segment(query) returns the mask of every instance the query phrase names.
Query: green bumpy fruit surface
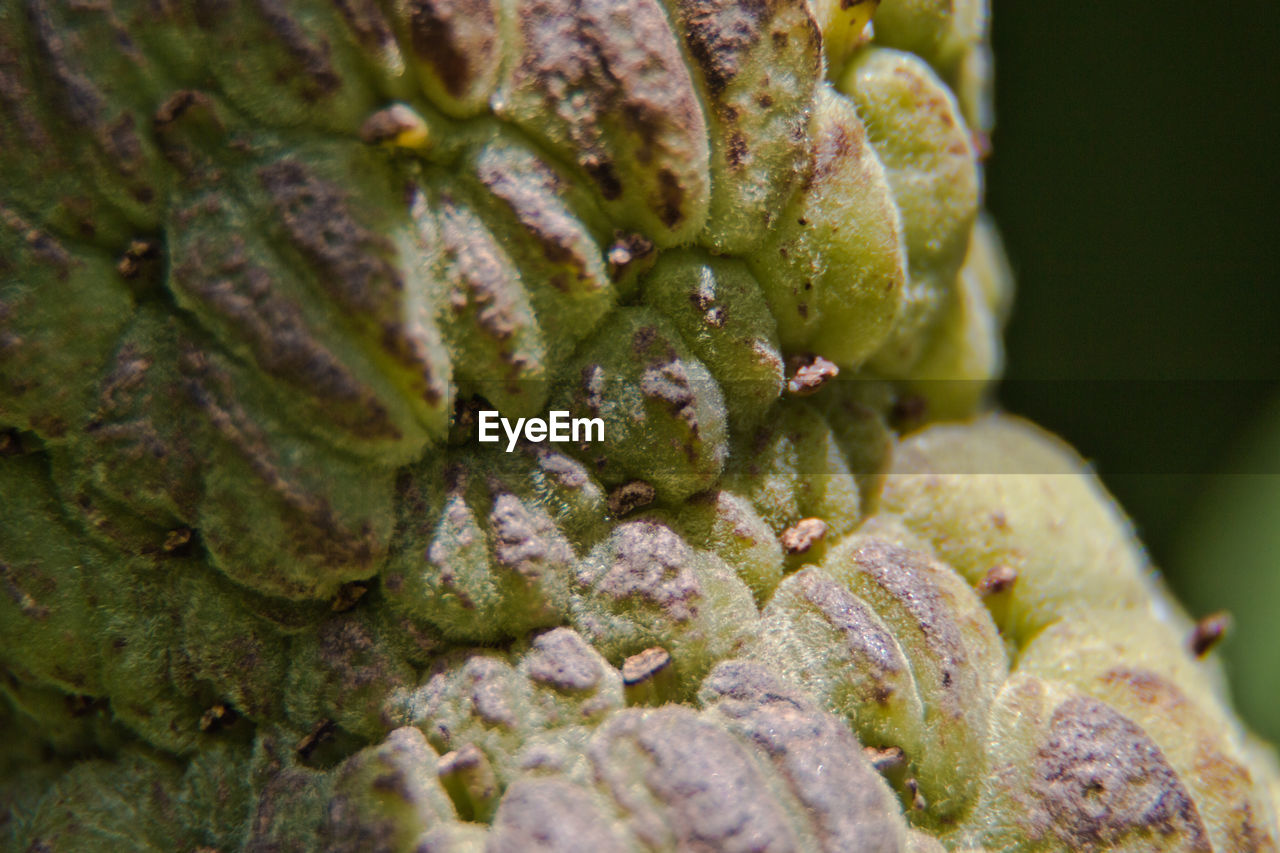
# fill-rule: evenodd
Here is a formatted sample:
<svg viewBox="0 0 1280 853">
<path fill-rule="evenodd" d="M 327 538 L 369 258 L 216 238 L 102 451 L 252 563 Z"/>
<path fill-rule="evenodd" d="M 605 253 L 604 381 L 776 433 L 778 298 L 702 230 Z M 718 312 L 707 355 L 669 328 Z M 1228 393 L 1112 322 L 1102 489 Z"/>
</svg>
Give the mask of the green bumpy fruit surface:
<svg viewBox="0 0 1280 853">
<path fill-rule="evenodd" d="M 991 124 L 985 3 L 980 0 L 640 0 L 233 0 L 223 3 L 2 1 L 0 17 L 0 583 L 0 847 L 18 850 L 648 851 L 1277 850 L 1275 757 L 1236 721 L 1214 659 L 1187 651 L 1194 626 L 1164 594 L 1121 515 L 1074 454 L 1028 424 L 984 412 L 1012 287 L 996 231 L 981 213 L 981 151 Z M 600 442 L 479 442 L 479 415 L 493 408 L 512 420 L 560 410 L 605 424 Z"/>
</svg>

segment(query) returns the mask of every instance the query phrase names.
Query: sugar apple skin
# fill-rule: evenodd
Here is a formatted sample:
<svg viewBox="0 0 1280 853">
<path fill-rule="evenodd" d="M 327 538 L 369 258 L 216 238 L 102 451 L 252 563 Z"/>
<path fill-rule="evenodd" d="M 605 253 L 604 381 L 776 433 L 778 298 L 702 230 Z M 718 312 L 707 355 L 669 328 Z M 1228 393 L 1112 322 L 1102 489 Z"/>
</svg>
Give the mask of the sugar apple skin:
<svg viewBox="0 0 1280 853">
<path fill-rule="evenodd" d="M 0 538 L 0 846 L 13 850 L 770 851 L 1276 850 L 1280 779 L 1273 753 L 1238 723 L 1214 657 L 1188 647 L 1195 625 L 1165 593 L 1121 513 L 1073 451 L 1030 424 L 990 411 L 1012 285 L 995 230 L 981 212 L 981 158 L 991 120 L 985 4 L 977 0 L 645 0 L 425 0 L 179 3 L 0 1 Z M 561 410 L 604 421 L 602 442 L 501 446 L 476 440 L 479 411 L 520 418 Z"/>
</svg>

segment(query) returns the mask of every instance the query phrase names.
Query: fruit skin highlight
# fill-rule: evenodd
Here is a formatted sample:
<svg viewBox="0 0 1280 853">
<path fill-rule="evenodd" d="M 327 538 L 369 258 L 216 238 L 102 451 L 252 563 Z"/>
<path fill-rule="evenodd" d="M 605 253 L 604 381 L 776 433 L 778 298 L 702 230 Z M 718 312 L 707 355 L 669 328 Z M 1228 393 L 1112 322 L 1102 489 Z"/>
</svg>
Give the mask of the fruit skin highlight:
<svg viewBox="0 0 1280 853">
<path fill-rule="evenodd" d="M 1279 779 L 1273 754 L 1237 721 L 1215 659 L 1187 649 L 1195 626 L 1163 590 L 1121 513 L 1074 452 L 1032 425 L 990 411 L 1011 284 L 995 230 L 981 213 L 981 149 L 991 126 L 985 5 L 969 0 L 798 2 L 509 0 L 95 5 L 7 0 L 0 13 L 0 367 L 0 687 L 2 846 L 27 850 L 1276 850 Z M 479 444 L 478 415 L 492 409 L 513 420 L 560 411 L 604 422 L 601 442 Z"/>
</svg>

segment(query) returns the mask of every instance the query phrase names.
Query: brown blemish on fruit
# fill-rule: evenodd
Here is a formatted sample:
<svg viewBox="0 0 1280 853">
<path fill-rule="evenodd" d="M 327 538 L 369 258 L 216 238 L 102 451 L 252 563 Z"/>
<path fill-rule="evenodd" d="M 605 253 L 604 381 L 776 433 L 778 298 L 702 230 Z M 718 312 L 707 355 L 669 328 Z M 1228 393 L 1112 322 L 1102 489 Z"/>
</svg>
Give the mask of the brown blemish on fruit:
<svg viewBox="0 0 1280 853">
<path fill-rule="evenodd" d="M 859 700 L 885 705 L 896 696 L 898 683 L 909 678 L 909 668 L 895 640 L 876 619 L 870 607 L 838 582 L 819 570 L 807 567 L 795 576 L 802 599 L 813 607 L 816 614 L 840 636 L 845 656 L 851 661 L 851 673 L 857 673 L 860 684 Z"/>
<path fill-rule="evenodd" d="M 367 144 L 394 144 L 407 138 L 420 136 L 425 139 L 426 127 L 422 118 L 410 108 L 402 104 L 393 104 L 370 115 L 361 125 L 358 134 L 361 141 Z"/>
<path fill-rule="evenodd" d="M 405 4 L 412 50 L 418 58 L 429 65 L 452 97 L 461 98 L 473 93 L 477 83 L 487 79 L 494 74 L 501 60 L 495 11 L 489 0 L 410 0 Z"/>
<path fill-rule="evenodd" d="M 642 480 L 632 480 L 617 487 L 610 492 L 607 499 L 607 505 L 612 516 L 616 518 L 622 517 L 637 509 L 651 504 L 656 497 L 656 490 L 652 485 Z"/>
<path fill-rule="evenodd" d="M 1231 625 L 1231 615 L 1225 611 L 1219 611 L 1205 616 L 1198 621 L 1192 631 L 1187 646 L 1194 657 L 1203 658 L 1219 644 L 1225 637 Z"/>
<path fill-rule="evenodd" d="M 140 275 L 146 262 L 157 260 L 160 256 L 160 247 L 155 241 L 145 240 L 132 240 L 129 247 L 121 257 L 116 266 L 117 273 L 126 280 L 134 279 Z"/>
<path fill-rule="evenodd" d="M 840 374 L 839 366 L 819 355 L 808 355 L 803 357 L 788 359 L 792 372 L 787 381 L 787 392 L 797 396 L 808 396 L 815 393 Z"/>
<path fill-rule="evenodd" d="M 307 735 L 302 738 L 295 746 L 295 750 L 303 760 L 307 760 L 320 745 L 332 739 L 337 729 L 336 723 L 329 719 L 323 719 L 315 724 Z"/>
<path fill-rule="evenodd" d="M 688 195 L 700 197 L 706 192 L 696 163 L 706 155 L 706 128 L 688 74 L 664 12 L 653 0 L 618 4 L 595 0 L 523 0 L 512 10 L 519 27 L 523 51 L 510 68 L 500 105 L 534 126 L 537 135 L 550 138 L 583 168 L 606 200 L 619 200 L 626 190 L 642 189 L 646 196 L 641 200 L 669 228 L 686 220 Z M 625 165 L 638 167 L 633 174 L 618 164 L 625 154 Z"/>
<path fill-rule="evenodd" d="M 670 667 L 672 660 L 670 655 L 665 649 L 658 647 L 653 647 L 626 658 L 621 669 L 624 686 L 633 686 L 653 679 L 660 673 Z"/>
<path fill-rule="evenodd" d="M 784 531 L 779 538 L 785 553 L 792 557 L 806 552 L 825 537 L 828 531 L 828 525 L 821 518 L 807 518 L 801 520 Z"/>
<path fill-rule="evenodd" d="M 354 608 L 359 601 L 369 592 L 369 583 L 360 581 L 354 581 L 343 585 L 339 589 L 338 593 L 331 602 L 331 611 L 339 613 L 346 612 Z"/>
<path fill-rule="evenodd" d="M 985 597 L 1002 593 L 1012 588 L 1018 579 L 1018 573 L 1011 566 L 999 564 L 990 568 L 977 587 L 977 591 L 980 597 Z"/>
<path fill-rule="evenodd" d="M 1159 748 L 1136 723 L 1094 698 L 1077 695 L 1062 703 L 1053 714 L 1046 737 L 1036 756 L 1029 792 L 1032 797 L 1027 819 L 1033 838 L 1053 837 L 1059 843 L 1073 850 L 1106 849 L 1142 838 L 1159 835 L 1173 848 L 1207 852 L 1212 850 L 1196 806 Z"/>
<path fill-rule="evenodd" d="M 225 703 L 215 703 L 203 713 L 199 722 L 199 730 L 206 733 L 214 733 L 235 723 L 239 716 L 235 709 Z"/>
</svg>

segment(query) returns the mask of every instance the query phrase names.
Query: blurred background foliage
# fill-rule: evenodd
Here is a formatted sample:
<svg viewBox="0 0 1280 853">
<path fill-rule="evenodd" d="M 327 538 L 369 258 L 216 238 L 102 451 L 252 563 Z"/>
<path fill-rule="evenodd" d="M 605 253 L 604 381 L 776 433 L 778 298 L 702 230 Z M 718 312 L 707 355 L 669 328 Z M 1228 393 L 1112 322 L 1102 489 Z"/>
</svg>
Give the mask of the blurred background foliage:
<svg viewBox="0 0 1280 853">
<path fill-rule="evenodd" d="M 1280 2 L 1245 0 L 1222 7 L 1180 7 L 1150 0 L 1111 4 L 994 1 L 998 125 L 988 172 L 989 202 L 1002 228 L 1020 285 L 1008 336 L 1008 368 L 1000 396 L 1005 406 L 1062 434 L 1087 457 L 1131 515 L 1153 558 L 1195 616 L 1226 607 L 1236 622 L 1224 650 L 1242 712 L 1262 734 L 1280 743 L 1280 52 Z"/>
</svg>

